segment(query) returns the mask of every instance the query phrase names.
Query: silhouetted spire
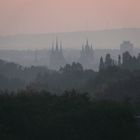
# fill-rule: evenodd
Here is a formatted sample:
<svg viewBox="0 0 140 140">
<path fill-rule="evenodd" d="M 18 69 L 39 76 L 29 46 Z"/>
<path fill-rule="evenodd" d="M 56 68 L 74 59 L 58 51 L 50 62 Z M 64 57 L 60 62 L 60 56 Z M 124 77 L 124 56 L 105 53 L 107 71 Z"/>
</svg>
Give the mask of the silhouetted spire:
<svg viewBox="0 0 140 140">
<path fill-rule="evenodd" d="M 89 46 L 88 39 L 86 41 L 86 46 Z"/>
<path fill-rule="evenodd" d="M 57 71 L 60 67 L 65 65 L 66 63 L 65 59 L 63 55 L 62 44 L 61 42 L 59 43 L 56 37 L 56 44 L 55 49 L 52 45 L 52 51 L 50 57 L 50 68 L 52 69 L 56 69 Z"/>
<path fill-rule="evenodd" d="M 62 42 L 60 42 L 60 51 L 62 54 L 63 49 L 62 51 Z"/>
<path fill-rule="evenodd" d="M 94 62 L 94 51 L 91 44 L 90 46 L 89 43 L 88 39 L 87 38 L 85 45 L 82 45 L 81 55 L 79 59 L 79 62 L 86 68 L 92 68 L 93 66 L 93 62 L 94 64 L 93 60 Z"/>
<path fill-rule="evenodd" d="M 118 66 L 121 66 L 121 55 L 118 55 Z"/>
<path fill-rule="evenodd" d="M 57 37 L 56 40 L 56 51 L 59 51 L 58 42 Z"/>
<path fill-rule="evenodd" d="M 52 43 L 52 52 L 54 52 L 54 43 Z"/>
<path fill-rule="evenodd" d="M 99 67 L 99 71 L 103 70 L 104 68 L 104 64 L 103 57 L 101 55 Z"/>
</svg>

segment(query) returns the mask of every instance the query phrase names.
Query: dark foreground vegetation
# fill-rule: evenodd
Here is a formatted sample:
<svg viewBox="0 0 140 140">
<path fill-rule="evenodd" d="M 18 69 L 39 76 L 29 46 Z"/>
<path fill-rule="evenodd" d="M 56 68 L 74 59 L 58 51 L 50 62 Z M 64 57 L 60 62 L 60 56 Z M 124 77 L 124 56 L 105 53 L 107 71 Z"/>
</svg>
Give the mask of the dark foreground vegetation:
<svg viewBox="0 0 140 140">
<path fill-rule="evenodd" d="M 0 98 L 0 139 L 5 140 L 41 140 L 45 139 L 52 140 L 111 140 L 136 140 L 136 136 L 138 139 L 138 130 L 135 118 L 134 116 L 135 114 L 132 108 L 129 104 L 124 103 L 120 103 L 105 101 L 96 101 L 89 98 L 87 94 L 80 94 L 73 90 L 70 92 L 66 92 L 60 96 L 54 95 L 43 91 L 39 93 L 32 91 L 23 91 L 15 94 L 1 93 Z"/>
</svg>

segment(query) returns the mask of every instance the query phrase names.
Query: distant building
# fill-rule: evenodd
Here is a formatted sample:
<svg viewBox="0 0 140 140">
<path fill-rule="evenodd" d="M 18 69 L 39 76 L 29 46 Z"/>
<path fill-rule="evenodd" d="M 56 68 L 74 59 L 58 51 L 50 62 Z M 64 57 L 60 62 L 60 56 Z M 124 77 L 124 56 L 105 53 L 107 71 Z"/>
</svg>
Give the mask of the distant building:
<svg viewBox="0 0 140 140">
<path fill-rule="evenodd" d="M 59 47 L 58 42 L 56 39 L 56 44 L 55 48 L 53 44 L 52 47 L 50 55 L 50 60 L 49 67 L 50 69 L 59 70 L 60 68 L 61 67 L 65 65 L 66 63 L 66 61 L 64 57 L 62 48 L 62 44 L 61 43 Z"/>
<path fill-rule="evenodd" d="M 134 50 L 133 44 L 129 41 L 123 41 L 123 42 L 120 46 L 120 50 L 122 54 L 125 52 L 129 52 L 132 56 L 133 54 L 133 48 Z"/>
<path fill-rule="evenodd" d="M 80 57 L 79 61 L 83 66 L 83 67 L 87 69 L 92 68 L 93 70 L 94 60 L 94 51 L 91 44 L 90 46 L 88 40 L 86 40 L 86 44 L 82 46 L 81 54 Z"/>
</svg>

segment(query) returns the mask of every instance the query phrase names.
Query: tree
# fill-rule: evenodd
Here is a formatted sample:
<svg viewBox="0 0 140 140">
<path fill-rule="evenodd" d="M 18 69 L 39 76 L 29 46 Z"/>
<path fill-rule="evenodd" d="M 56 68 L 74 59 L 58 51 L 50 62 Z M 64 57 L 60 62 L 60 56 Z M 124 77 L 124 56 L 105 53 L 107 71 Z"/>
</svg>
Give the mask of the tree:
<svg viewBox="0 0 140 140">
<path fill-rule="evenodd" d="M 109 67 L 113 65 L 113 61 L 110 54 L 106 54 L 105 61 L 105 67 Z"/>
<path fill-rule="evenodd" d="M 121 55 L 118 55 L 118 66 L 121 66 Z"/>
<path fill-rule="evenodd" d="M 65 73 L 69 73 L 78 72 L 82 72 L 83 71 L 83 67 L 80 63 L 76 63 L 74 62 L 70 65 L 71 64 L 66 64 L 65 66 L 60 68 L 60 72 Z"/>
<path fill-rule="evenodd" d="M 103 57 L 101 55 L 99 67 L 99 71 L 103 70 L 104 68 L 104 64 Z"/>
</svg>

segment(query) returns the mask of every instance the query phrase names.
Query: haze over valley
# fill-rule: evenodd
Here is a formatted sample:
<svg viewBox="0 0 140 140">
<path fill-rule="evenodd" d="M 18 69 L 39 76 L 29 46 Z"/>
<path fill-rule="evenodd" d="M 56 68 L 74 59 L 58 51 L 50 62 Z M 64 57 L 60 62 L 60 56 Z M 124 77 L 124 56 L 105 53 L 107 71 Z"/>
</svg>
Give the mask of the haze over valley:
<svg viewBox="0 0 140 140">
<path fill-rule="evenodd" d="M 0 39 L 0 49 L 16 49 L 20 50 L 33 49 L 49 49 L 52 47 L 52 43 L 55 43 L 57 37 L 59 41 L 62 42 L 63 48 L 64 49 L 81 49 L 81 48 L 87 38 L 91 44 L 92 43 L 94 48 L 97 49 L 117 49 L 119 48 L 121 43 L 125 40 L 129 40 L 130 41 L 134 44 L 135 48 L 139 48 L 140 46 L 140 42 L 139 38 L 140 34 L 140 29 L 138 28 L 121 28 L 123 29 L 102 30 L 92 31 L 66 32 L 62 33 L 38 34 L 25 34 L 17 35 L 1 36 Z"/>
<path fill-rule="evenodd" d="M 140 0 L 0 0 L 0 140 L 92 140 L 140 140 L 140 13 Z"/>
</svg>

